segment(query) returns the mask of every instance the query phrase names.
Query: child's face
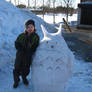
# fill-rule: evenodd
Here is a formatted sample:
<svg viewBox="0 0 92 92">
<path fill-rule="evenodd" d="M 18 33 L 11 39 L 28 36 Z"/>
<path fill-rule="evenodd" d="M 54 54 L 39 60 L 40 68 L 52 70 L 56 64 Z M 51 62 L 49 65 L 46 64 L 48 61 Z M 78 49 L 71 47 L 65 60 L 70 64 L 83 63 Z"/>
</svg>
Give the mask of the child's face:
<svg viewBox="0 0 92 92">
<path fill-rule="evenodd" d="M 29 24 L 26 29 L 28 33 L 33 33 L 35 28 L 34 27 L 32 24 Z"/>
</svg>

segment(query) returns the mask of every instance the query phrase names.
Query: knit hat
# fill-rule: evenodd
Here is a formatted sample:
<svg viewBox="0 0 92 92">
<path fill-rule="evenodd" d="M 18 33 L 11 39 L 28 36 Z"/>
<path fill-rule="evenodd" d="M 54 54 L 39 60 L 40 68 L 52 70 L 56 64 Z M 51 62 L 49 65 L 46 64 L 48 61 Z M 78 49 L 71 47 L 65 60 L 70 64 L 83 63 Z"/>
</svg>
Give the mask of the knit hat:
<svg viewBox="0 0 92 92">
<path fill-rule="evenodd" d="M 35 27 L 35 22 L 34 21 L 30 19 L 31 20 L 27 20 L 25 23 L 25 24 L 26 29 L 30 23 L 31 24 Z"/>
</svg>

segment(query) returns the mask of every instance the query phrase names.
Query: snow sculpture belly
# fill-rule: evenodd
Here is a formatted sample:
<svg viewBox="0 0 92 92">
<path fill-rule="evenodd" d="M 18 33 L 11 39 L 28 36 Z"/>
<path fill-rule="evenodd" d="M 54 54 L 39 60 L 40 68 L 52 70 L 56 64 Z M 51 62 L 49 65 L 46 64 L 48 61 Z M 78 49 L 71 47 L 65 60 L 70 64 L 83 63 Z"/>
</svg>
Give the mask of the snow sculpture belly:
<svg viewBox="0 0 92 92">
<path fill-rule="evenodd" d="M 72 69 L 74 58 L 73 54 L 72 53 L 67 46 L 66 43 L 60 33 L 62 33 L 58 31 L 58 33 L 51 34 L 47 33 L 46 29 L 42 26 L 43 34 L 44 32 L 44 37 L 40 44 L 40 45 L 37 50 L 36 54 L 33 61 L 32 68 L 32 76 L 31 80 L 32 86 L 32 92 L 63 92 L 66 84 L 69 78 L 72 73 Z"/>
</svg>

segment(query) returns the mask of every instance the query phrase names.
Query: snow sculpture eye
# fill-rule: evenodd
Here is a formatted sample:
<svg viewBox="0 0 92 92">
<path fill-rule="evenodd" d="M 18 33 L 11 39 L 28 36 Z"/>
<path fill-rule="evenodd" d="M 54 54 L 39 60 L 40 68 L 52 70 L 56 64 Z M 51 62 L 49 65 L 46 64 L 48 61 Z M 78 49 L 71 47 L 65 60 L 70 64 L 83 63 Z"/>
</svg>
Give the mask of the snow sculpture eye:
<svg viewBox="0 0 92 92">
<path fill-rule="evenodd" d="M 48 44 L 48 40 L 46 43 Z"/>
<path fill-rule="evenodd" d="M 51 44 L 51 48 L 54 48 L 53 44 L 52 46 Z"/>
</svg>

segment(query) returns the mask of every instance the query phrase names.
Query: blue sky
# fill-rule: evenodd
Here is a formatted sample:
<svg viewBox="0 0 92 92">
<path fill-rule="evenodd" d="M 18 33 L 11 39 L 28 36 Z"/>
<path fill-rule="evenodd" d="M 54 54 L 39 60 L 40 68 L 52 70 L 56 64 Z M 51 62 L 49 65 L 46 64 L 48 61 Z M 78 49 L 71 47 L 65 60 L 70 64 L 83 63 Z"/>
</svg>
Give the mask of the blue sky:
<svg viewBox="0 0 92 92">
<path fill-rule="evenodd" d="M 78 2 L 79 4 L 80 0 L 74 0 L 74 6 L 76 9 Z M 19 0 L 21 2 L 19 3 L 27 5 L 27 2 L 28 0 Z M 42 0 L 37 0 L 37 6 L 39 5 L 43 5 L 41 4 Z M 56 5 L 60 5 L 62 0 L 55 0 L 57 1 Z M 32 6 L 34 6 L 34 1 L 36 0 L 30 0 L 31 1 L 30 4 Z M 10 0 L 13 1 L 12 2 L 14 5 L 14 0 Z M 5 1 L 11 1 L 9 0 L 7 0 Z M 17 0 L 15 0 L 17 1 L 19 1 Z M 48 0 L 44 0 L 46 1 Z"/>
</svg>

